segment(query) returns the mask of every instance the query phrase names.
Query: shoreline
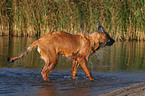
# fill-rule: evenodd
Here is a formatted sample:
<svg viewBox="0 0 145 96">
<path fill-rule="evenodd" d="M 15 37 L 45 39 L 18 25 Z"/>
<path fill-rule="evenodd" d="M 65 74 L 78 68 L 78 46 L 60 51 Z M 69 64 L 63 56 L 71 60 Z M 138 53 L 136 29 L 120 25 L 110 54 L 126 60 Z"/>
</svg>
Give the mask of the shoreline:
<svg viewBox="0 0 145 96">
<path fill-rule="evenodd" d="M 130 86 L 117 89 L 107 92 L 104 93 L 97 96 L 145 96 L 145 82 L 141 82 L 143 83 L 138 83 Z"/>
</svg>

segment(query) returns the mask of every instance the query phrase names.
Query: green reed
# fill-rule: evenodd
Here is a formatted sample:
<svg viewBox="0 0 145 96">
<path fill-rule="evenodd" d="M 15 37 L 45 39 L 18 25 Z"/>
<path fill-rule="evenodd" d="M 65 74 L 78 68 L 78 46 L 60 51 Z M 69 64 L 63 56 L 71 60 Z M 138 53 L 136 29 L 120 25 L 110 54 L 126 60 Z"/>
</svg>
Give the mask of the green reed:
<svg viewBox="0 0 145 96">
<path fill-rule="evenodd" d="M 0 35 L 26 36 L 36 36 L 38 37 L 43 35 L 51 31 L 67 31 L 71 33 L 77 33 L 81 32 L 87 34 L 96 31 L 96 25 L 98 21 L 104 26 L 106 30 L 111 36 L 117 40 L 145 40 L 145 1 L 143 0 L 1 0 L 0 7 L 1 10 L 0 15 Z"/>
</svg>

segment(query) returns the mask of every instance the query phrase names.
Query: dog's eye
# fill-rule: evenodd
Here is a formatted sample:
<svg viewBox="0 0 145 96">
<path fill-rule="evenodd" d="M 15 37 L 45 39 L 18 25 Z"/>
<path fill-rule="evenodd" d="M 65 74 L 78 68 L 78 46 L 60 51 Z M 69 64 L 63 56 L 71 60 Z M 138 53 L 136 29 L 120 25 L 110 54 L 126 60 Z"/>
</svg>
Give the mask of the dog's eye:
<svg viewBox="0 0 145 96">
<path fill-rule="evenodd" d="M 110 42 L 110 39 L 107 41 Z"/>
</svg>

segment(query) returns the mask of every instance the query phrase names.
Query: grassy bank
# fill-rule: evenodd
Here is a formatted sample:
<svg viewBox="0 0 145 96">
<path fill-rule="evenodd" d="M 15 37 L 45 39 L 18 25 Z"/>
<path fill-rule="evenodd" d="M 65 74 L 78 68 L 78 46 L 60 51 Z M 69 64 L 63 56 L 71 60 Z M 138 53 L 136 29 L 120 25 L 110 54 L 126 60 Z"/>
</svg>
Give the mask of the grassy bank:
<svg viewBox="0 0 145 96">
<path fill-rule="evenodd" d="M 145 1 L 143 0 L 1 0 L 0 7 L 1 11 L 0 12 L 0 35 L 26 36 L 36 36 L 38 37 L 48 32 L 53 31 L 68 31 L 71 33 L 76 33 L 80 32 L 87 33 L 91 33 L 95 31 L 97 22 L 100 21 L 100 22 L 111 35 L 111 36 L 117 40 L 145 40 Z"/>
</svg>

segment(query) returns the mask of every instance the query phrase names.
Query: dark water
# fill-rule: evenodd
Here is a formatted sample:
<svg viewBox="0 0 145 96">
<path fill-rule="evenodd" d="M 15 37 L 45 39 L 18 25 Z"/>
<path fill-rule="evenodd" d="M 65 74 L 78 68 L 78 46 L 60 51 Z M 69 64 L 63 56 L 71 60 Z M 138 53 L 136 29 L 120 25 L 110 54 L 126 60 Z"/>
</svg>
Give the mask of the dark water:
<svg viewBox="0 0 145 96">
<path fill-rule="evenodd" d="M 145 57 L 144 53 L 145 49 L 145 42 L 116 42 L 112 47 L 106 47 L 102 49 L 97 53 L 93 54 L 89 59 L 88 66 L 92 72 L 92 74 L 95 80 L 94 82 L 91 82 L 85 75 L 84 71 L 79 67 L 77 75 L 77 79 L 73 80 L 71 78 L 71 59 L 64 58 L 60 55 L 59 62 L 55 68 L 50 74 L 49 78 L 51 79 L 51 82 L 45 82 L 43 81 L 40 73 L 44 65 L 44 61 L 40 59 L 38 52 L 34 50 L 24 58 L 20 59 L 13 63 L 8 63 L 5 59 L 9 56 L 16 56 L 22 53 L 35 39 L 33 38 L 22 38 L 20 37 L 16 38 L 0 37 L 0 95 L 9 96 L 40 96 L 75 96 L 80 95 L 87 96 L 89 95 L 94 96 L 114 89 L 128 86 L 137 83 L 141 82 L 145 82 Z"/>
</svg>

